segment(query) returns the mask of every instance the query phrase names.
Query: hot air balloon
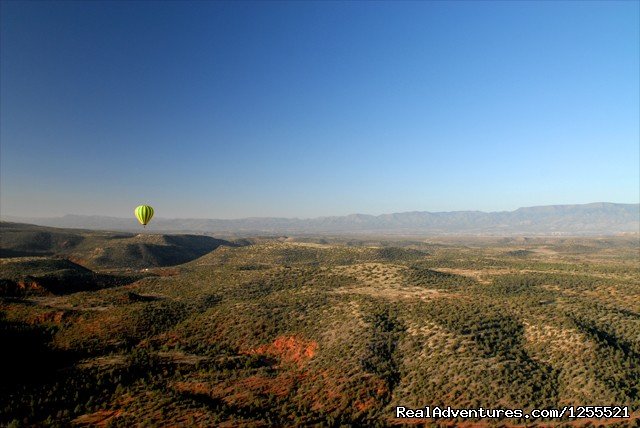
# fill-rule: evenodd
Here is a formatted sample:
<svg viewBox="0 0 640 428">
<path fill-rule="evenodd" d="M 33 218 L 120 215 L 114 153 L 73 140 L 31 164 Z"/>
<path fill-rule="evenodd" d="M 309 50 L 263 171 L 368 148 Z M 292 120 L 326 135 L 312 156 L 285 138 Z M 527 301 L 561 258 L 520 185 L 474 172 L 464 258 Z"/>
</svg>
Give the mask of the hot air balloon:
<svg viewBox="0 0 640 428">
<path fill-rule="evenodd" d="M 139 222 L 145 227 L 149 222 L 154 215 L 154 211 L 152 207 L 148 205 L 141 205 L 134 209 L 134 213 Z"/>
</svg>

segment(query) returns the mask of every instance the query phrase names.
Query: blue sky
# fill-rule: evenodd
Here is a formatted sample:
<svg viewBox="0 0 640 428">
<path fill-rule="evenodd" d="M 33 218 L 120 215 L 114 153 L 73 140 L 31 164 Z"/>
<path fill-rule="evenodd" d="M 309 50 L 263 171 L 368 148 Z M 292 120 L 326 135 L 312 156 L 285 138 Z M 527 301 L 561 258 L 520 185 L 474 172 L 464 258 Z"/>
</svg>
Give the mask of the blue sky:
<svg viewBox="0 0 640 428">
<path fill-rule="evenodd" d="M 375 214 L 419 210 L 511 210 L 522 206 L 603 201 L 638 203 L 640 190 L 640 2 L 178 2 L 1 2 L 0 214 L 5 215 L 44 216 L 72 213 L 128 216 L 139 202 L 153 204 L 159 217 L 233 218 L 251 216 L 308 217 L 357 213 Z"/>
</svg>

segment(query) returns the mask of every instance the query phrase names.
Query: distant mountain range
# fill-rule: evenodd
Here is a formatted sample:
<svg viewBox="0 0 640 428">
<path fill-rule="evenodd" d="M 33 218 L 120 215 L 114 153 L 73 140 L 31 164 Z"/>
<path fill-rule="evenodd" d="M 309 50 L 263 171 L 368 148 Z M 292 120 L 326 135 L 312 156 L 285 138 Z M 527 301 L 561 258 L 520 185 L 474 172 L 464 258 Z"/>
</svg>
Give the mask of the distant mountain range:
<svg viewBox="0 0 640 428">
<path fill-rule="evenodd" d="M 259 217 L 228 220 L 220 219 L 178 219 L 154 218 L 146 230 L 152 232 L 210 233 L 243 235 L 260 234 L 371 234 L 394 235 L 522 235 L 608 235 L 624 233 L 640 233 L 640 204 L 593 203 L 578 205 L 557 205 L 520 208 L 514 211 L 492 212 L 470 211 L 438 212 L 411 212 L 377 215 L 356 214 L 345 216 L 321 217 L 308 219 Z M 134 218 L 124 218 L 97 216 L 66 215 L 62 217 L 42 218 L 4 217 L 1 220 L 29 223 L 46 226 L 105 230 L 138 231 L 142 228 Z"/>
</svg>

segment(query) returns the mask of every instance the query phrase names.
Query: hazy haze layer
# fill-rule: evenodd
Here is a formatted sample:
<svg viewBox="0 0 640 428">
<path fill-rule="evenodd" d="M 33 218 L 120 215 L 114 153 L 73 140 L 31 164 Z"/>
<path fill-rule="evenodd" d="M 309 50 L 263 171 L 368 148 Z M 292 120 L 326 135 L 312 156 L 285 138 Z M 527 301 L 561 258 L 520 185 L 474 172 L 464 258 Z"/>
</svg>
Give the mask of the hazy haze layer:
<svg viewBox="0 0 640 428">
<path fill-rule="evenodd" d="M 443 212 L 411 212 L 387 214 L 376 216 L 361 214 L 307 219 L 289 218 L 257 217 L 231 220 L 213 219 L 178 219 L 154 218 L 144 231 L 156 231 L 251 234 L 256 233 L 281 234 L 343 234 L 356 233 L 401 234 L 469 234 L 493 235 L 537 234 L 589 235 L 627 233 L 638 233 L 640 228 L 640 204 L 593 203 L 582 205 L 557 205 L 520 208 L 514 211 L 495 212 L 467 211 Z M 111 230 L 143 230 L 134 218 L 124 218 L 97 216 L 66 215 L 54 218 L 31 218 L 7 217 L 3 220 L 21 221 L 46 226 Z"/>
</svg>

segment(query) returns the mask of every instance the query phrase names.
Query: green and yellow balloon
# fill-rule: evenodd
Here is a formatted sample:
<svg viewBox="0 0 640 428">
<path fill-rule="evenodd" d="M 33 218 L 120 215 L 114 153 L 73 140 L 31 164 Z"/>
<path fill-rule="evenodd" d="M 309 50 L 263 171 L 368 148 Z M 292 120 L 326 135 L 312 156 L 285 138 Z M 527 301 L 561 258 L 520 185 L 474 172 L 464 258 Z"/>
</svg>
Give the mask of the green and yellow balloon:
<svg viewBox="0 0 640 428">
<path fill-rule="evenodd" d="M 145 227 L 150 221 L 154 214 L 154 210 L 151 206 L 147 205 L 141 205 L 136 207 L 134 211 L 135 216 L 141 224 Z"/>
</svg>

